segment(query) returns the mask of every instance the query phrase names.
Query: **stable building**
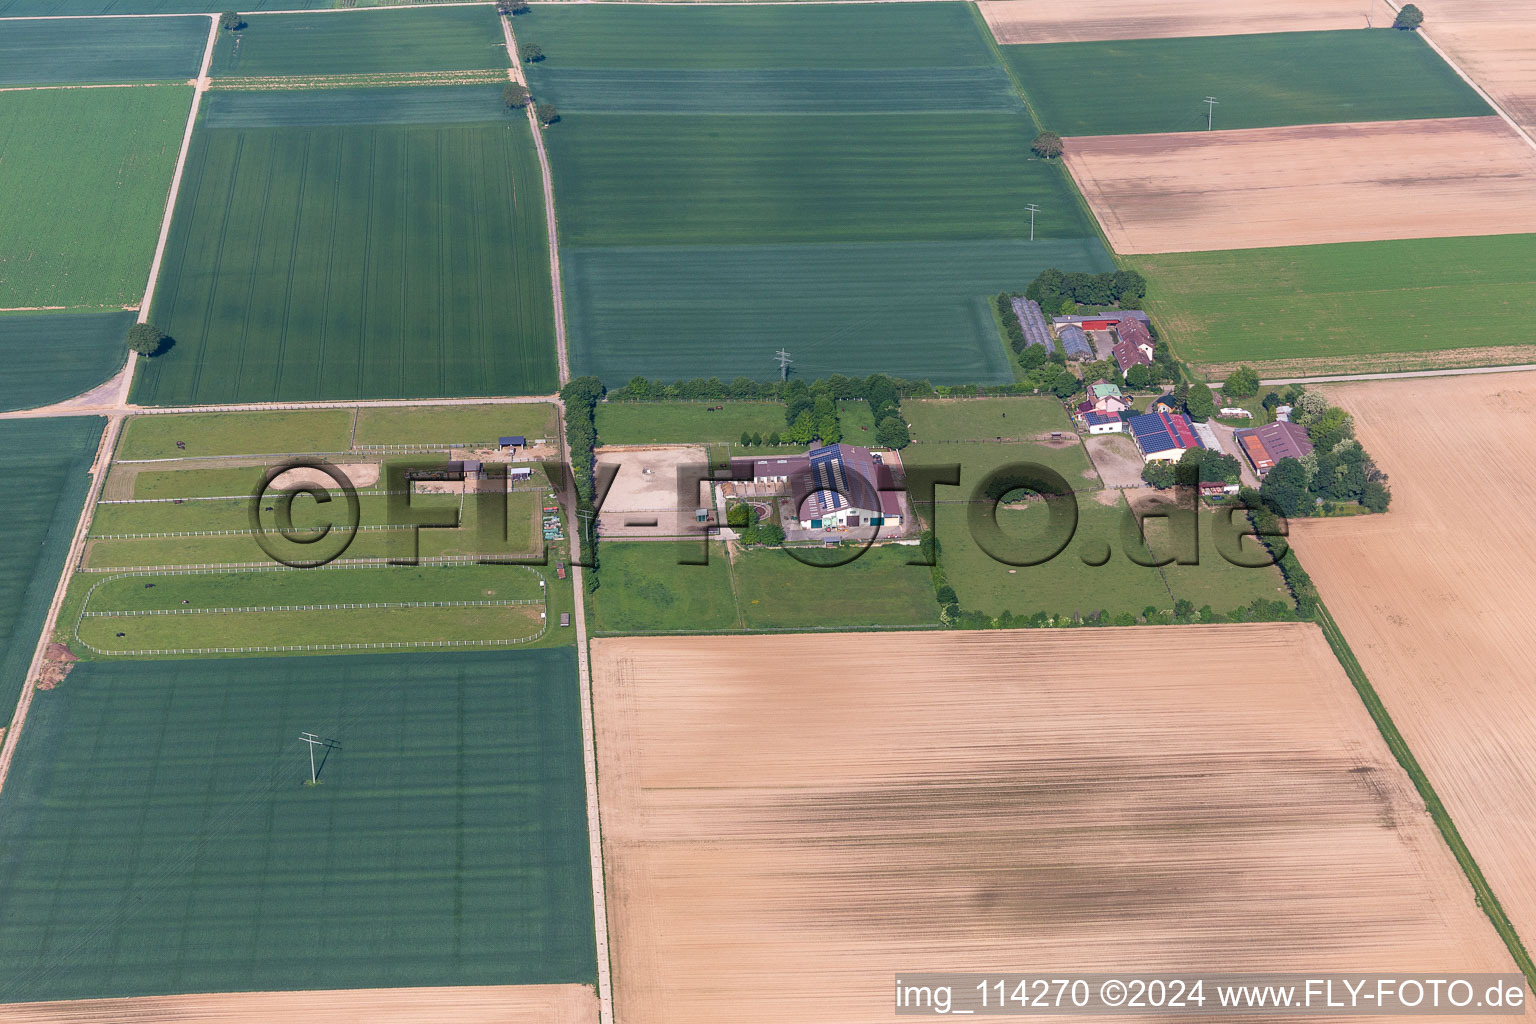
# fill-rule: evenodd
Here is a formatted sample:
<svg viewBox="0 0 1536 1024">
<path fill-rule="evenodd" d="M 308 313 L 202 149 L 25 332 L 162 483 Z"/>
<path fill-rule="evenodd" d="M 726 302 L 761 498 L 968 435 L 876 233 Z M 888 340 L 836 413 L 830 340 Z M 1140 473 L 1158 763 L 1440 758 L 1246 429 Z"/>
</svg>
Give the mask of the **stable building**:
<svg viewBox="0 0 1536 1024">
<path fill-rule="evenodd" d="M 1182 457 L 1186 451 L 1205 447 L 1188 415 L 1159 411 L 1130 417 L 1127 424 L 1146 462 L 1159 460 L 1176 461 Z"/>
<path fill-rule="evenodd" d="M 1277 421 L 1257 428 L 1234 431 L 1234 437 L 1246 458 L 1261 478 L 1283 458 L 1303 458 L 1314 450 L 1306 429 L 1295 423 L 1287 421 Z"/>
<path fill-rule="evenodd" d="M 879 455 L 865 448 L 839 443 L 812 450 L 806 454 L 807 468 L 790 478 L 791 494 L 799 523 L 802 529 L 830 529 L 846 527 L 899 527 L 902 523 L 900 495 L 889 467 L 885 466 Z"/>
</svg>

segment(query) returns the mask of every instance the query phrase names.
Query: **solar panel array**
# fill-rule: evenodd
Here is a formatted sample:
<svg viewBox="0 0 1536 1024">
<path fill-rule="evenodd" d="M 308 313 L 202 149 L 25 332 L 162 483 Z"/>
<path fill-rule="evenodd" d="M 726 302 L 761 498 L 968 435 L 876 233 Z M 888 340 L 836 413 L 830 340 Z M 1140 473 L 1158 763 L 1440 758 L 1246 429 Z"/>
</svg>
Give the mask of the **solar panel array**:
<svg viewBox="0 0 1536 1024">
<path fill-rule="evenodd" d="M 845 497 L 849 492 L 839 448 L 834 445 L 811 450 L 808 454 L 812 476 L 817 489 L 811 497 L 820 513 L 837 512 L 847 504 Z"/>
<path fill-rule="evenodd" d="M 1056 350 L 1040 305 L 1033 300 L 1015 296 L 1011 299 L 1014 312 L 1020 324 L 1027 345 L 1042 345 L 1048 353 Z"/>
<path fill-rule="evenodd" d="M 1172 436 L 1161 415 L 1156 413 L 1148 413 L 1129 418 L 1128 424 L 1138 444 L 1144 452 L 1157 452 L 1169 450 L 1174 447 Z"/>
</svg>

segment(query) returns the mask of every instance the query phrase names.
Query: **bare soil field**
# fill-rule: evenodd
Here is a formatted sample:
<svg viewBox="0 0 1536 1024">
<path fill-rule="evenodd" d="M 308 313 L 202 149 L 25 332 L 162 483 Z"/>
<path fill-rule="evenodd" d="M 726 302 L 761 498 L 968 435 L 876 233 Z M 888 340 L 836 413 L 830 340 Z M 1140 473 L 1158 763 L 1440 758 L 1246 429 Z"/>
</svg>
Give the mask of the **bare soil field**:
<svg viewBox="0 0 1536 1024">
<path fill-rule="evenodd" d="M 1302 0 L 1282 8 L 1257 2 L 1235 3 L 1230 0 L 1161 0 L 1153 4 L 1143 0 L 980 0 L 979 7 L 999 44 L 1074 42 L 1121 39 L 1203 36 L 1366 28 L 1366 5 L 1352 0 Z M 1375 0 L 1374 14 L 1377 25 L 1389 24 L 1394 14 L 1382 0 Z"/>
<path fill-rule="evenodd" d="M 431 1024 L 449 1020 L 465 1024 L 596 1024 L 599 1018 L 597 997 L 591 987 L 578 985 L 509 986 L 203 994 L 16 1004 L 0 1006 L 0 1018 L 11 1024 L 183 1024 L 216 1020 L 225 1024 L 270 1024 L 274 1021 L 304 1021 L 313 1024 Z"/>
<path fill-rule="evenodd" d="M 1293 544 L 1388 710 L 1439 794 L 1527 948 L 1536 936 L 1536 714 L 1536 688 L 1530 662 L 1530 611 L 1536 604 L 1536 476 L 1530 471 L 1528 423 L 1536 394 L 1536 373 L 1501 375 L 1411 379 L 1325 387 L 1328 397 L 1354 414 L 1361 441 L 1389 475 L 1394 497 L 1390 513 L 1353 520 L 1292 523 Z"/>
<path fill-rule="evenodd" d="M 1536 8 L 1528 4 L 1510 4 L 1493 0 L 1436 0 L 1432 15 L 1427 18 L 1425 32 L 1517 122 L 1528 130 L 1536 130 Z"/>
<path fill-rule="evenodd" d="M 1185 133 L 1084 137 L 1066 140 L 1066 162 L 1117 253 L 1186 252 L 1374 240 L 1536 232 L 1536 153 L 1499 117 L 1481 117 L 1362 123 Z"/>
<path fill-rule="evenodd" d="M 591 645 L 618 1016 L 628 1024 L 718 1024 L 725 1006 L 732 1022 L 887 1022 L 894 973 L 922 969 L 1316 969 L 1513 969 L 1512 961 L 1318 630 L 1307 624 L 1265 624 L 1080 630 L 597 639 Z"/>
<path fill-rule="evenodd" d="M 596 449 L 597 466 L 618 466 L 618 471 L 598 514 L 598 529 L 603 536 L 630 538 L 698 536 L 694 513 L 700 501 L 707 502 L 703 486 L 699 488 L 699 497 L 691 502 L 678 502 L 678 474 L 681 466 L 708 466 L 708 455 L 704 448 L 691 446 L 607 446 Z"/>
<path fill-rule="evenodd" d="M 1125 434 L 1085 435 L 1083 442 L 1093 465 L 1106 488 L 1135 488 L 1145 485 L 1141 475 L 1144 462 L 1132 438 Z"/>
</svg>

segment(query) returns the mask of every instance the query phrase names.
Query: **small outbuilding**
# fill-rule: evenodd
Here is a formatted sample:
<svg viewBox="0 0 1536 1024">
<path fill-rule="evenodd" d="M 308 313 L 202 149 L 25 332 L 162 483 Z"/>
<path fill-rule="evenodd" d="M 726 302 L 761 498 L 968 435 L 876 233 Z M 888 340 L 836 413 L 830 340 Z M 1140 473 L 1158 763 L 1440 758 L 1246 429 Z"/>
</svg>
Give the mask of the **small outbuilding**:
<svg viewBox="0 0 1536 1024">
<path fill-rule="evenodd" d="M 1065 357 L 1070 360 L 1092 360 L 1094 356 L 1093 350 L 1085 331 L 1080 327 L 1074 324 L 1069 324 L 1061 327 L 1058 332 L 1058 337 Z"/>
<path fill-rule="evenodd" d="M 527 440 L 525 436 L 519 435 L 499 437 L 499 448 L 504 451 L 507 450 L 513 450 L 527 447 Z"/>
</svg>

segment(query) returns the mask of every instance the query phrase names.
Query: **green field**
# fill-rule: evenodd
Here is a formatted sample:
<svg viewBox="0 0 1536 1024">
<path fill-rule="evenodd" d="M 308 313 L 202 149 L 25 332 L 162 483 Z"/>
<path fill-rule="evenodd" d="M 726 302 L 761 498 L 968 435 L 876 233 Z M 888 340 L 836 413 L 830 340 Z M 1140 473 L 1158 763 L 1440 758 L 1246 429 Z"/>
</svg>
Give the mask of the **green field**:
<svg viewBox="0 0 1536 1024">
<path fill-rule="evenodd" d="M 1095 491 L 1102 485 L 1077 435 L 1074 431 L 1062 440 L 1031 443 L 1018 443 L 987 441 L 967 441 L 953 442 L 934 440 L 915 443 L 901 452 L 904 467 L 955 465 L 960 467 L 961 491 L 967 491 L 1000 467 L 1018 463 L 1029 463 L 1042 466 L 1059 474 L 1074 491 Z M 945 488 L 940 488 L 940 499 L 959 497 Z"/>
<path fill-rule="evenodd" d="M 786 429 L 785 406 L 780 402 L 722 401 L 705 402 L 605 402 L 597 405 L 596 418 L 599 442 L 606 445 L 721 443 L 737 443 L 742 432 L 768 434 Z"/>
<path fill-rule="evenodd" d="M 175 459 L 209 456 L 279 454 L 317 452 L 348 452 L 354 411 L 346 408 L 226 413 L 199 413 L 136 416 L 128 420 L 115 456 L 119 460 Z M 185 449 L 176 448 L 177 441 L 185 442 Z"/>
<path fill-rule="evenodd" d="M 192 96 L 189 87 L 159 86 L 123 89 L 68 89 L 0 92 L 0 225 L 0 308 L 59 306 L 118 309 L 141 301 Z"/>
<path fill-rule="evenodd" d="M 140 81 L 186 80 L 197 76 L 210 28 L 208 18 L 191 17 L 133 20 L 46 20 L 9 23 L 0 35 L 0 85 L 71 83 L 124 83 Z"/>
<path fill-rule="evenodd" d="M 130 468 L 114 465 L 107 488 L 111 497 L 120 500 L 137 499 L 141 500 L 212 497 L 241 497 L 249 495 L 262 480 L 267 467 L 251 466 L 200 470 L 178 469 L 140 469 L 129 478 Z M 119 479 L 126 481 L 120 494 L 114 485 Z"/>
<path fill-rule="evenodd" d="M 1240 362 L 1252 363 L 1274 375 L 1387 370 L 1532 361 L 1536 354 L 1528 325 L 1536 315 L 1536 234 L 1392 241 L 1127 257 L 1127 264 L 1149 279 L 1148 305 L 1180 357 L 1220 373 Z M 1469 307 L 1480 312 L 1474 324 L 1466 320 Z"/>
<path fill-rule="evenodd" d="M 555 437 L 555 414 L 553 405 L 538 403 L 523 404 L 465 405 L 443 405 L 428 407 L 369 407 L 358 410 L 355 443 L 359 445 L 402 445 L 449 442 L 495 442 L 502 436 L 523 436 L 530 439 Z"/>
<path fill-rule="evenodd" d="M 76 665 L 65 686 L 36 698 L 0 806 L 0 901 L 0 956 L 11 966 L 0 987 L 5 1002 L 188 992 L 595 982 L 594 944 L 575 656 L 569 649 L 548 651 Z M 314 788 L 301 730 L 338 739 Z"/>
<path fill-rule="evenodd" d="M 1073 430 L 1072 424 L 1061 402 L 1051 397 L 1015 397 L 909 400 L 901 404 L 902 414 L 910 425 L 913 438 L 919 441 L 973 441 L 1000 438 L 1032 438 L 1044 433 Z"/>
<path fill-rule="evenodd" d="M 23 683 L 46 617 L 90 484 L 89 472 L 103 428 L 103 421 L 93 418 L 0 421 L 0 465 L 8 484 L 0 493 L 0 520 L 6 524 L 6 543 L 0 547 L 0 706 L 5 706 L 5 721 Z"/>
<path fill-rule="evenodd" d="M 0 358 L 7 369 L 0 381 L 0 411 L 44 406 L 82 393 L 112 377 L 123 366 L 127 353 L 123 337 L 136 318 L 132 312 L 102 313 L 77 313 L 58 312 L 41 314 L 0 314 Z"/>
<path fill-rule="evenodd" d="M 599 587 L 592 595 L 590 628 L 598 634 L 740 629 L 741 619 L 733 593 L 731 575 L 722 543 L 711 543 L 708 565 L 678 565 L 680 558 L 698 559 L 700 547 L 697 543 L 603 541 L 599 551 Z"/>
<path fill-rule="evenodd" d="M 1195 131 L 1207 128 L 1206 95 L 1218 98 L 1213 124 L 1217 129 L 1489 115 L 1492 109 L 1416 33 L 1380 29 L 1003 46 L 1043 125 L 1069 136 Z"/>
<path fill-rule="evenodd" d="M 210 71 L 215 76 L 288 76 L 506 68 L 510 64 L 498 18 L 490 5 L 458 7 L 425 7 L 331 16 L 271 14 L 247 19 L 247 27 L 238 33 L 222 33 Z"/>
<path fill-rule="evenodd" d="M 207 0 L 0 0 L 0 17 L 81 16 L 89 15 L 154 14 L 183 14 L 208 13 Z M 247 13 L 264 9 L 287 10 L 330 8 L 335 6 L 334 0 L 252 0 L 241 7 Z"/>
<path fill-rule="evenodd" d="M 802 377 L 877 371 L 944 382 L 1012 380 L 988 305 L 988 295 L 1026 283 L 1047 266 L 1098 271 L 1111 265 L 1060 167 L 1031 157 L 1031 124 L 973 12 L 960 4 L 742 7 L 542 6 L 518 26 L 519 39 L 541 44 L 548 58 L 529 68 L 531 88 L 560 106 L 563 120 L 547 132 L 561 219 L 562 265 L 574 368 L 616 385 L 636 374 L 672 379 L 697 376 L 769 378 L 777 372 L 774 350 L 788 347 Z M 1031 244 L 1027 201 L 1042 207 Z"/>
<path fill-rule="evenodd" d="M 134 400 L 148 404 L 539 393 L 553 391 L 557 374 L 544 213 L 537 161 L 526 121 L 476 125 L 213 129 L 196 135 L 154 307 L 156 321 L 176 339 L 175 348 L 147 364 L 135 384 Z M 324 104 L 324 93 L 304 93 L 312 103 Z"/>
</svg>

